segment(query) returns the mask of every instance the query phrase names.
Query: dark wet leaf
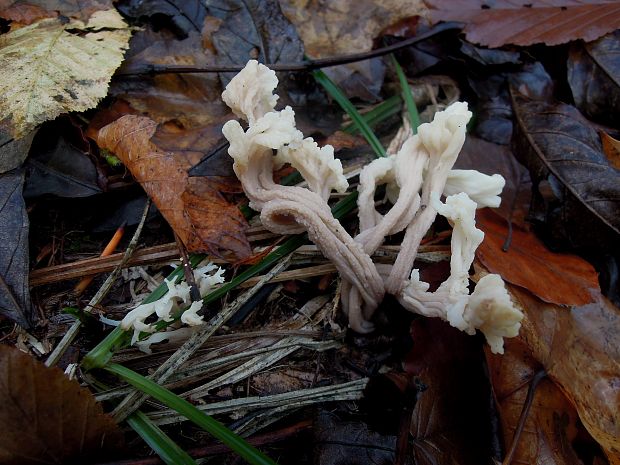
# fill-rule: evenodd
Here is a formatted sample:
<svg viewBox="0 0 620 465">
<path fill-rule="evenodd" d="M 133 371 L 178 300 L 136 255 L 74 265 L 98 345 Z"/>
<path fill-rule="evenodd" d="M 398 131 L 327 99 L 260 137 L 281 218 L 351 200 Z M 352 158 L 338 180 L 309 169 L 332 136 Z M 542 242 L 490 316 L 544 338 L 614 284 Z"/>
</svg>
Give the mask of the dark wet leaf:
<svg viewBox="0 0 620 465">
<path fill-rule="evenodd" d="M 0 438 L 0 463 L 8 465 L 92 463 L 94 459 L 99 460 L 116 455 L 121 433 L 111 418 L 105 414 L 90 392 L 75 381 L 69 380 L 60 369 L 46 367 L 18 349 L 0 345 L 0 401 L 3 407 L 0 411 L 0 428 L 3 432 Z"/>
<path fill-rule="evenodd" d="M 302 60 L 304 51 L 302 43 L 295 28 L 283 14 L 277 0 L 206 0 L 207 13 L 221 21 L 218 29 L 213 34 L 211 40 L 218 53 L 218 59 L 221 64 L 229 64 L 244 65 L 250 59 L 256 59 L 262 63 L 297 62 Z M 234 74 L 227 73 L 222 75 L 224 86 Z"/>
<path fill-rule="evenodd" d="M 36 131 L 31 132 L 25 136 L 19 139 L 15 139 L 7 132 L 2 128 L 0 128 L 0 174 L 1 174 L 19 167 L 26 158 L 34 137 Z"/>
<path fill-rule="evenodd" d="M 413 347 L 405 362 L 405 370 L 428 388 L 419 394 L 412 418 L 411 429 L 414 463 L 421 465 L 472 465 L 486 463 L 491 454 L 489 406 L 490 392 L 487 378 L 484 373 L 482 360 L 483 356 L 479 342 L 436 318 L 421 318 L 413 321 L 411 328 Z"/>
<path fill-rule="evenodd" d="M 577 108 L 588 117 L 606 124 L 616 125 L 620 114 L 620 31 L 616 31 L 598 40 L 586 44 L 576 43 L 571 47 L 567 65 L 568 69 L 568 79 Z"/>
<path fill-rule="evenodd" d="M 519 64 L 521 61 L 519 52 L 509 51 L 479 47 L 465 41 L 461 41 L 461 46 L 460 50 L 462 53 L 483 65 Z"/>
<path fill-rule="evenodd" d="M 23 170 L 16 170 L 0 175 L 0 315 L 11 319 L 26 328 L 30 327 L 35 315 L 31 306 L 28 285 L 29 252 L 28 247 L 28 232 L 29 224 L 25 206 L 22 195 L 24 176 Z"/>
<path fill-rule="evenodd" d="M 152 21 L 154 16 L 165 16 L 170 22 L 171 28 L 181 36 L 186 37 L 192 31 L 200 33 L 203 27 L 206 14 L 204 2 L 200 0 L 178 0 L 174 1 L 166 0 L 127 0 L 118 3 L 117 7 L 124 15 L 134 18 L 149 17 Z"/>
<path fill-rule="evenodd" d="M 516 121 L 513 139 L 513 153 L 529 169 L 533 184 L 533 195 L 530 213 L 532 220 L 545 227 L 551 239 L 564 246 L 596 249 L 600 248 L 617 249 L 620 230 L 620 170 L 613 168 L 605 156 L 597 133 L 574 107 L 564 104 L 530 100 L 512 91 Z"/>
<path fill-rule="evenodd" d="M 58 138 L 53 142 L 52 135 L 45 133 L 48 137 L 43 144 L 35 144 L 37 149 L 28 160 L 26 164 L 28 175 L 24 190 L 24 197 L 30 198 L 45 194 L 51 194 L 61 197 L 86 197 L 101 193 L 102 191 L 97 182 L 98 178 L 97 170 L 93 162 L 87 154 L 72 145 L 63 137 Z"/>
<path fill-rule="evenodd" d="M 390 435 L 384 435 L 370 430 L 367 424 L 361 421 L 349 421 L 343 420 L 331 412 L 321 411 L 315 423 L 315 455 L 316 463 L 323 465 L 391 465 L 394 460 L 394 454 L 396 443 L 396 436 Z"/>
</svg>

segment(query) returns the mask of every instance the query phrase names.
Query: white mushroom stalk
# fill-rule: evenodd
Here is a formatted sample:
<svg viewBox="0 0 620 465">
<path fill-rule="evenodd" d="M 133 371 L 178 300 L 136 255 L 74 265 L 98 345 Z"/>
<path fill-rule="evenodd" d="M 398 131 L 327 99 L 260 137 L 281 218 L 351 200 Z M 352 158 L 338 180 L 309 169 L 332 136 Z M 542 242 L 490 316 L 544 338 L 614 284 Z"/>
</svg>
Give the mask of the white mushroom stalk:
<svg viewBox="0 0 620 465">
<path fill-rule="evenodd" d="M 373 161 L 361 171 L 358 198 L 360 233 L 353 239 L 333 216 L 327 203 L 332 189 L 343 193 L 348 186 L 339 160 L 335 159 L 332 146 L 319 147 L 311 138 L 306 138 L 296 129 L 293 109 L 288 107 L 276 112 L 275 105 L 278 97 L 273 92 L 278 82 L 274 72 L 252 60 L 226 87 L 222 98 L 248 125 L 247 131 L 236 121 L 228 121 L 222 131 L 230 143 L 229 153 L 234 159 L 233 167 L 254 209 L 260 211 L 263 225 L 272 232 L 286 234 L 307 231 L 310 238 L 335 265 L 343 279 L 342 302 L 351 327 L 358 332 L 373 331 L 371 317 L 386 292 L 394 294 L 406 309 L 425 315 L 442 318 L 454 326 L 471 334 L 480 328 L 494 352 L 503 352 L 503 337 L 516 336 L 523 316 L 513 305 L 499 276 L 491 275 L 482 278 L 473 294 L 469 295 L 469 271 L 477 248 L 485 235 L 475 227 L 475 209 L 485 206 L 498 207 L 504 182 L 500 175 L 489 176 L 472 170 L 451 170 L 465 140 L 465 127 L 471 116 L 466 103 L 457 102 L 437 114 L 432 122 L 420 126 L 417 134 L 406 139 L 396 155 Z M 451 268 L 450 277 L 434 292 L 428 292 L 428 284 L 420 281 L 418 270 L 412 270 L 420 243 L 433 223 L 438 212 L 453 224 Z M 387 236 L 406 230 L 398 258 L 392 267 L 376 266 L 370 258 Z M 281 186 L 273 181 L 273 168 L 289 162 L 307 180 L 308 188 Z M 379 184 L 387 184 L 388 196 L 393 204 L 384 216 L 374 208 L 374 195 Z M 442 195 L 446 197 L 445 204 L 440 199 Z"/>
</svg>

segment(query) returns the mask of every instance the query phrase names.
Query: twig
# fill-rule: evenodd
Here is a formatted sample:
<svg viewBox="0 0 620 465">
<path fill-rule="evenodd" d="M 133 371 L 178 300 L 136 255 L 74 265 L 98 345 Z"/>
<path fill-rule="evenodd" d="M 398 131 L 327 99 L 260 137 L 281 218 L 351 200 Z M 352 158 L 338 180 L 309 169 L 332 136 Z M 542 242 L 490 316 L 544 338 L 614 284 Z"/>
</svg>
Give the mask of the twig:
<svg viewBox="0 0 620 465">
<path fill-rule="evenodd" d="M 547 375 L 546 370 L 542 369 L 535 373 L 530 383 L 524 404 L 512 440 L 510 447 L 501 465 L 510 465 L 515 454 L 518 443 L 526 422 L 530 409 L 532 405 L 536 389 L 540 383 Z"/>
<path fill-rule="evenodd" d="M 151 202 L 149 198 L 146 203 L 141 219 L 120 263 L 107 278 L 99 290 L 93 297 L 84 309 L 85 312 L 91 312 L 94 307 L 98 305 L 109 291 L 112 285 L 117 278 L 126 262 L 128 261 L 136 247 L 148 214 Z M 63 337 L 54 350 L 46 360 L 45 365 L 49 367 L 55 365 L 62 356 L 77 335 L 82 324 L 80 320 L 76 320 Z"/>
<path fill-rule="evenodd" d="M 207 323 L 203 325 L 165 362 L 150 377 L 159 384 L 163 383 L 205 343 L 210 336 L 214 333 L 240 309 L 244 303 L 248 300 L 264 285 L 272 278 L 285 269 L 291 263 L 292 253 L 283 259 L 258 283 L 252 288 L 223 309 Z M 149 397 L 143 393 L 135 390 L 124 399 L 111 414 L 119 423 L 136 410 Z"/>
<path fill-rule="evenodd" d="M 115 233 L 102 252 L 101 251 L 100 257 L 105 257 L 111 255 L 114 251 L 118 245 L 124 234 L 126 224 L 125 220 L 117 229 Z M 76 296 L 80 296 L 90 284 L 93 280 L 95 276 L 93 275 L 82 278 L 74 288 L 73 293 Z"/>
<path fill-rule="evenodd" d="M 307 71 L 334 66 L 361 61 L 389 54 L 396 51 L 400 50 L 427 39 L 439 33 L 449 30 L 459 29 L 463 26 L 457 23 L 452 22 L 437 25 L 427 32 L 411 38 L 404 40 L 392 45 L 383 47 L 367 52 L 326 58 L 293 63 L 282 63 L 266 64 L 266 66 L 275 71 Z M 177 74 L 190 73 L 240 72 L 245 65 L 229 65 L 227 66 L 215 65 L 199 67 L 174 66 L 150 64 L 145 67 L 145 69 L 138 71 L 127 70 L 118 72 L 115 76 L 139 76 L 153 74 L 166 74 L 173 73 Z"/>
<path fill-rule="evenodd" d="M 200 292 L 198 288 L 190 262 L 186 247 L 178 235 L 176 233 L 174 234 L 178 249 L 181 256 L 181 264 L 183 268 L 184 276 L 187 283 L 190 287 L 190 295 L 192 302 L 195 302 L 201 300 Z"/>
</svg>

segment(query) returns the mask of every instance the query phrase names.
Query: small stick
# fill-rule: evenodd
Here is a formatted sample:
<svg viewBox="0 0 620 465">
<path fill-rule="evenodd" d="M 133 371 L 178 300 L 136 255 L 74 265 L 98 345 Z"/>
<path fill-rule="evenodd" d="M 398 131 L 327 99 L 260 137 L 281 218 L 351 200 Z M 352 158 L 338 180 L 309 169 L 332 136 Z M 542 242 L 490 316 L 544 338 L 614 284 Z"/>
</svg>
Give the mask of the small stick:
<svg viewBox="0 0 620 465">
<path fill-rule="evenodd" d="M 179 251 L 181 256 L 181 263 L 183 267 L 184 275 L 186 281 L 190 286 L 190 295 L 192 302 L 195 302 L 201 300 L 200 292 L 198 288 L 190 262 L 186 247 L 178 235 L 176 233 L 174 234 L 177 245 Z"/>
<path fill-rule="evenodd" d="M 134 251 L 146 220 L 151 203 L 149 198 L 146 203 L 141 220 L 128 246 L 120 263 L 108 277 L 99 290 L 86 306 L 84 312 L 91 312 L 93 308 L 101 302 L 120 273 L 124 265 L 129 259 Z M 76 320 L 61 340 L 54 350 L 46 360 L 45 365 L 49 367 L 55 365 L 76 337 L 80 329 L 82 324 L 80 320 Z"/>
<path fill-rule="evenodd" d="M 104 249 L 100 255 L 100 257 L 105 257 L 111 255 L 114 251 L 118 245 L 124 234 L 126 224 L 126 220 L 119 227 L 116 231 L 112 238 Z M 93 280 L 95 276 L 91 276 L 85 277 L 75 286 L 73 293 L 77 296 L 81 295 L 84 291 L 90 284 Z"/>
<path fill-rule="evenodd" d="M 534 399 L 535 392 L 538 386 L 543 379 L 547 377 L 546 370 L 542 369 L 535 373 L 530 383 L 526 397 L 511 444 L 502 464 L 503 465 L 510 465 L 516 450 L 517 446 Z"/>
</svg>

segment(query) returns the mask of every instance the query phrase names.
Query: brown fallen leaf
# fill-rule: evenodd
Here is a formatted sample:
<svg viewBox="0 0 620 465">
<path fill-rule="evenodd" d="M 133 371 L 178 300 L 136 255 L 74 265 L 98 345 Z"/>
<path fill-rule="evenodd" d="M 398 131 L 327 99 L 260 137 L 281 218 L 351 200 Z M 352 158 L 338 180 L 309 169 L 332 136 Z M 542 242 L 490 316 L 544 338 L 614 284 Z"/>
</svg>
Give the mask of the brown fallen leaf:
<svg viewBox="0 0 620 465">
<path fill-rule="evenodd" d="M 111 417 L 105 414 L 90 392 L 75 381 L 69 380 L 59 368 L 48 368 L 17 349 L 0 344 L 0 430 L 0 463 L 7 465 L 89 463 L 95 458 L 99 460 L 115 455 L 121 438 L 120 432 Z"/>
<path fill-rule="evenodd" d="M 548 0 L 540 1 L 502 0 L 491 2 L 483 0 L 425 0 L 432 9 L 430 15 L 433 21 L 457 21 L 465 23 L 465 33 L 469 41 L 491 47 L 500 47 L 506 44 L 522 45 L 523 46 L 541 43 L 548 45 L 556 45 L 579 39 L 591 41 L 620 27 L 620 4 L 612 0 L 592 0 L 588 1 L 570 0 Z"/>
<path fill-rule="evenodd" d="M 560 388 L 576 408 L 582 423 L 604 451 L 611 465 L 620 465 L 620 310 L 601 295 L 597 295 L 597 301 L 586 305 L 567 308 L 545 303 L 518 287 L 508 286 L 512 295 L 520 305 L 525 315 L 519 337 L 527 344 L 535 359 L 542 364 L 549 376 Z"/>
<path fill-rule="evenodd" d="M 66 17 L 83 21 L 87 21 L 94 12 L 105 10 L 109 10 L 114 8 L 111 0 L 4 0 L 0 4 L 0 17 L 19 22 L 24 19 L 31 20 L 33 15 L 40 18 L 47 17 L 55 17 L 59 14 Z M 23 23 L 28 25 L 33 21 Z"/>
<path fill-rule="evenodd" d="M 554 253 L 547 249 L 533 232 L 527 232 L 514 227 L 508 249 L 505 253 L 503 247 L 509 235 L 507 222 L 490 209 L 480 209 L 476 216 L 477 225 L 485 234 L 484 240 L 476 252 L 476 256 L 488 270 L 501 275 L 504 280 L 527 289 L 546 302 L 562 305 L 582 305 L 596 301 L 599 290 L 597 273 L 590 263 L 574 255 Z"/>
<path fill-rule="evenodd" d="M 244 234 L 247 224 L 239 209 L 226 201 L 221 192 L 230 192 L 231 186 L 226 180 L 216 177 L 188 177 L 188 170 L 201 159 L 202 152 L 174 152 L 162 150 L 152 139 L 157 129 L 157 123 L 150 118 L 131 115 L 125 115 L 116 121 L 102 128 L 98 133 L 97 142 L 100 147 L 111 151 L 119 157 L 153 200 L 162 214 L 190 251 L 195 252 L 201 251 L 220 256 L 227 251 L 232 252 L 236 258 L 245 258 L 252 252 Z"/>
<path fill-rule="evenodd" d="M 524 428 L 519 438 L 511 463 L 517 465 L 582 465 L 571 445 L 577 433 L 577 412 L 559 388 L 548 379 L 543 379 L 536 389 Z M 499 410 L 506 452 L 514 439 L 514 434 L 524 405 L 531 380 L 540 368 L 540 364 L 532 357 L 526 345 L 517 338 L 505 339 L 505 351 L 503 355 L 493 354 L 485 347 L 491 381 Z"/>
<path fill-rule="evenodd" d="M 603 148 L 603 152 L 609 161 L 612 166 L 620 170 L 620 141 L 612 137 L 608 134 L 603 131 L 599 131 Z"/>
</svg>

